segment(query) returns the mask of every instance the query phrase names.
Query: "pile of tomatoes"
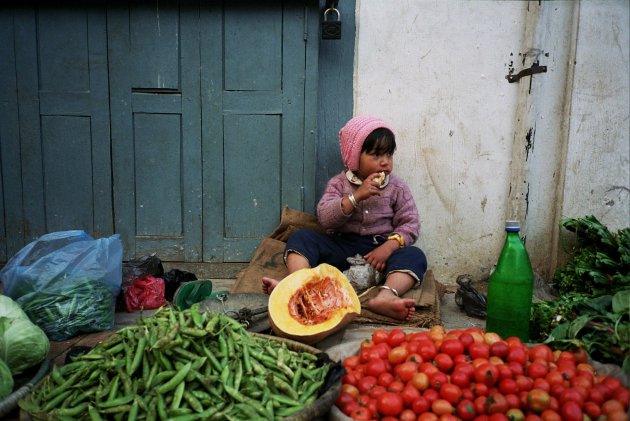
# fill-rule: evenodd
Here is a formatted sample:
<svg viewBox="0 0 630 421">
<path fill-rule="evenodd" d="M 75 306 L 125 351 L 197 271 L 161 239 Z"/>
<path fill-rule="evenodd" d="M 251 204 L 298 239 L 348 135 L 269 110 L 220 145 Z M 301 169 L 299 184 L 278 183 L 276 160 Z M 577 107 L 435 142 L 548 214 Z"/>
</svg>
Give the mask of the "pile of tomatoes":
<svg viewBox="0 0 630 421">
<path fill-rule="evenodd" d="M 630 391 L 616 377 L 597 374 L 583 350 L 569 351 L 553 350 L 543 343 L 529 347 L 516 337 L 502 339 L 499 335 L 476 328 L 447 330 L 438 325 L 426 331 L 406 333 L 399 329 L 374 331 L 371 338 L 362 342 L 358 354 L 345 358 L 342 362 L 346 370 L 336 405 L 346 415 L 356 420 L 409 421 L 486 420 L 490 421 L 511 420 L 577 421 L 592 420 L 628 420 L 627 412 L 630 400 Z"/>
</svg>

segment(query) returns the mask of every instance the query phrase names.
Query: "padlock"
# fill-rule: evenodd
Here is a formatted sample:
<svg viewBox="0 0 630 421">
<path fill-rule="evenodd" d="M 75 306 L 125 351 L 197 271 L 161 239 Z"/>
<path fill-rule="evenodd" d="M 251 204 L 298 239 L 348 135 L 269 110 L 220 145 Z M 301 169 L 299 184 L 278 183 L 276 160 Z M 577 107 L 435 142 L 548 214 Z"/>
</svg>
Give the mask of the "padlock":
<svg viewBox="0 0 630 421">
<path fill-rule="evenodd" d="M 325 10 L 322 23 L 322 39 L 341 39 L 341 24 L 340 13 L 338 9 L 332 7 Z M 336 14 L 336 18 L 334 21 L 331 16 L 330 21 L 328 15 L 332 13 Z"/>
</svg>

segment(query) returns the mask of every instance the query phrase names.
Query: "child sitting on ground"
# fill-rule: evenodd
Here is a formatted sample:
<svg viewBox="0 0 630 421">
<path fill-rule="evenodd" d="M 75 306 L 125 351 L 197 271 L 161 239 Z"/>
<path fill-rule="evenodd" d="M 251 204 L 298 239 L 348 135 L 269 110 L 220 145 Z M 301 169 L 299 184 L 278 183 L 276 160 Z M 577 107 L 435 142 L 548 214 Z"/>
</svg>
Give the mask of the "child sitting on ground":
<svg viewBox="0 0 630 421">
<path fill-rule="evenodd" d="M 374 268 L 385 275 L 385 281 L 377 295 L 368 301 L 365 306 L 372 312 L 400 320 L 410 320 L 415 312 L 415 300 L 401 296 L 421 281 L 427 267 L 426 255 L 417 247 L 412 247 L 419 235 L 420 223 L 417 209 L 410 190 L 404 181 L 393 174 L 393 155 L 396 148 L 395 134 L 389 124 L 377 117 L 359 116 L 351 119 L 339 132 L 341 152 L 345 170 L 330 179 L 317 208 L 317 214 L 320 225 L 326 230 L 325 234 L 307 230 L 299 230 L 288 239 L 284 257 L 289 273 L 327 263 L 343 271 L 349 268 L 347 258 L 359 254 Z M 280 281 L 267 277 L 262 277 L 262 291 L 269 294 Z"/>
</svg>

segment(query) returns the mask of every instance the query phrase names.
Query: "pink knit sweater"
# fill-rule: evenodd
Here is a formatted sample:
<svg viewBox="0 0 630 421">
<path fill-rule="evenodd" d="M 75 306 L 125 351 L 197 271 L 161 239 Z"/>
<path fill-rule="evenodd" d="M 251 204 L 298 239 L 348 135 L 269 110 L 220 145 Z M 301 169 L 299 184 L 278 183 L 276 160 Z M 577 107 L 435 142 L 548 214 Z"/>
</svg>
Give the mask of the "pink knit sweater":
<svg viewBox="0 0 630 421">
<path fill-rule="evenodd" d="M 348 233 L 363 235 L 389 235 L 393 233 L 398 233 L 403 237 L 407 246 L 414 244 L 419 235 L 420 223 L 418 212 L 410 190 L 403 180 L 391 174 L 387 186 L 382 189 L 380 196 L 373 196 L 361 202 L 351 215 L 343 215 L 341 201 L 343 197 L 355 191 L 357 187 L 349 182 L 344 171 L 330 179 L 317 207 L 317 213 L 320 224 L 329 232 Z"/>
</svg>

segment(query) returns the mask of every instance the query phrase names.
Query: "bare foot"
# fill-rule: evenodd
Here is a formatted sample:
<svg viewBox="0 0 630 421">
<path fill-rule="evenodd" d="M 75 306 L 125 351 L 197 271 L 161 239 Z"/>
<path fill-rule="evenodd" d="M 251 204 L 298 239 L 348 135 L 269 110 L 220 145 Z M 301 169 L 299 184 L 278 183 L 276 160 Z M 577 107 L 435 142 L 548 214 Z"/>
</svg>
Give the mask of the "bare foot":
<svg viewBox="0 0 630 421">
<path fill-rule="evenodd" d="M 262 280 L 262 292 L 269 295 L 273 290 L 279 283 L 279 281 L 268 277 L 263 277 Z"/>
<path fill-rule="evenodd" d="M 412 318 L 415 312 L 415 300 L 410 298 L 401 298 L 397 297 L 392 294 L 380 294 L 366 302 L 366 308 L 367 308 L 375 313 L 396 319 L 408 321 Z"/>
</svg>

